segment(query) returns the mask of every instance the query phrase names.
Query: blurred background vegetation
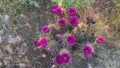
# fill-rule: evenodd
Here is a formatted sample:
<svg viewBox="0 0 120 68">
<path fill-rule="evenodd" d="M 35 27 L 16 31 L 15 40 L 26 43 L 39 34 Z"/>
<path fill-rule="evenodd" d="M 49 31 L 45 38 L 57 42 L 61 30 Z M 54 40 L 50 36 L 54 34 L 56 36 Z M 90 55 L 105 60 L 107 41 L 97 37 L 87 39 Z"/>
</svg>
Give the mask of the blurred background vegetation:
<svg viewBox="0 0 120 68">
<path fill-rule="evenodd" d="M 82 9 L 85 8 L 86 8 L 91 5 L 92 2 L 93 4 L 94 0 L 58 0 L 60 1 L 56 0 L 52 0 L 52 2 L 57 3 L 55 4 L 59 4 L 57 5 L 63 8 L 67 9 L 72 6 L 78 8 Z"/>
</svg>

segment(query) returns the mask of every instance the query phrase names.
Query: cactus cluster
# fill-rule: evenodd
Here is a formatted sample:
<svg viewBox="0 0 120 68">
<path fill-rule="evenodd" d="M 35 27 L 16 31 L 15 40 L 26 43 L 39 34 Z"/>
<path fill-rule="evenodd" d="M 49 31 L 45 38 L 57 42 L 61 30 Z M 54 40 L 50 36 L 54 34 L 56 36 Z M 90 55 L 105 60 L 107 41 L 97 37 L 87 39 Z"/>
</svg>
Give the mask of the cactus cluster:
<svg viewBox="0 0 120 68">
<path fill-rule="evenodd" d="M 77 11 L 75 7 L 70 7 L 67 11 L 66 13 L 67 17 L 66 17 L 62 8 L 56 5 L 53 5 L 52 8 L 51 7 L 53 13 L 57 15 L 58 19 L 57 22 L 51 24 L 45 25 L 42 26 L 41 29 L 42 34 L 41 34 L 39 39 L 34 41 L 34 44 L 36 48 L 39 48 L 44 49 L 52 54 L 54 59 L 54 63 L 59 65 L 68 63 L 72 62 L 73 56 L 77 54 L 78 55 L 81 57 L 85 58 L 83 59 L 87 59 L 91 58 L 92 54 L 94 53 L 94 49 L 92 45 L 90 44 L 93 43 L 100 44 L 104 42 L 104 38 L 101 36 L 100 36 L 95 39 L 95 37 L 93 36 L 91 37 L 87 36 L 87 29 L 88 31 L 91 24 L 95 24 L 96 23 L 92 16 L 88 15 L 86 17 L 86 22 L 82 23 L 81 24 L 80 19 L 77 15 Z M 87 43 L 88 41 L 89 43 L 89 44 Z M 92 40 L 94 41 L 91 41 Z"/>
</svg>

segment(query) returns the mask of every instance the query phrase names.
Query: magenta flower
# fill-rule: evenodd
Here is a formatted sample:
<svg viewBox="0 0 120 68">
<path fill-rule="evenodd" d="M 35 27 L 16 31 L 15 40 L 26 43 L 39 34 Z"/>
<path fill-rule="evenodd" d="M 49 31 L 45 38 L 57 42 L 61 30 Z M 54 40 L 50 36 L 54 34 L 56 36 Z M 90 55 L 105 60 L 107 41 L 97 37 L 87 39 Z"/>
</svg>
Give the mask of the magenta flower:
<svg viewBox="0 0 120 68">
<path fill-rule="evenodd" d="M 88 21 L 92 18 L 90 15 L 87 15 L 86 18 L 87 22 Z"/>
<path fill-rule="evenodd" d="M 38 47 L 39 45 L 39 44 L 38 40 L 35 40 L 34 43 L 35 47 Z"/>
<path fill-rule="evenodd" d="M 97 43 L 101 43 L 104 42 L 104 38 L 102 37 L 97 37 L 96 40 Z"/>
<path fill-rule="evenodd" d="M 45 49 L 47 50 L 45 51 L 51 52 L 51 48 L 49 47 Z"/>
<path fill-rule="evenodd" d="M 59 7 L 56 5 L 52 5 L 52 11 L 55 12 L 57 11 L 55 10 Z"/>
<path fill-rule="evenodd" d="M 58 9 L 57 7 L 55 12 L 57 15 L 61 15 L 62 14 L 62 10 L 59 6 Z"/>
<path fill-rule="evenodd" d="M 84 54 L 85 55 L 89 55 L 93 53 L 92 47 L 89 45 L 85 45 L 87 46 L 84 46 L 82 50 Z"/>
<path fill-rule="evenodd" d="M 70 21 L 69 21 L 71 26 L 74 27 L 78 26 L 79 21 L 78 17 L 74 16 L 71 16 Z"/>
<path fill-rule="evenodd" d="M 62 39 L 62 35 L 61 34 L 58 34 L 57 33 L 56 38 L 61 40 Z"/>
<path fill-rule="evenodd" d="M 70 7 L 68 10 L 68 14 L 71 16 L 75 15 L 76 13 L 76 9 L 74 7 Z"/>
<path fill-rule="evenodd" d="M 58 21 L 58 25 L 62 26 L 62 27 L 66 25 L 66 19 L 64 18 L 60 18 Z"/>
<path fill-rule="evenodd" d="M 45 47 L 47 44 L 47 40 L 45 38 L 41 38 L 38 42 L 41 48 Z"/>
<path fill-rule="evenodd" d="M 63 64 L 64 63 L 63 60 L 63 56 L 60 54 L 58 54 L 56 55 L 54 60 L 56 64 Z"/>
<path fill-rule="evenodd" d="M 67 37 L 66 40 L 67 44 L 72 45 L 74 45 L 76 42 L 76 38 L 73 36 L 71 35 Z"/>
<path fill-rule="evenodd" d="M 64 53 L 62 54 L 63 58 L 63 62 L 65 63 L 69 63 L 71 61 L 71 57 L 69 53 Z"/>
<path fill-rule="evenodd" d="M 45 34 L 49 32 L 50 31 L 48 26 L 46 25 L 44 25 L 41 29 L 43 30 L 41 31 L 45 33 Z"/>
<path fill-rule="evenodd" d="M 56 5 L 53 5 L 52 7 L 52 11 L 58 15 L 61 15 L 62 13 L 62 9 Z"/>
</svg>

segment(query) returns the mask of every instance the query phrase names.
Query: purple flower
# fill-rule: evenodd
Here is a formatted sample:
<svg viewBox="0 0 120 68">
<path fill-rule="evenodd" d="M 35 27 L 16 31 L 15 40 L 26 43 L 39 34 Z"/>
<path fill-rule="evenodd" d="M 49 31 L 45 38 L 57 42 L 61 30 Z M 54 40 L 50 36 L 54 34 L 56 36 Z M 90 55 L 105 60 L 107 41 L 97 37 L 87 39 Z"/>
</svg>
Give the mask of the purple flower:
<svg viewBox="0 0 120 68">
<path fill-rule="evenodd" d="M 61 15 L 62 14 L 62 10 L 59 6 L 58 9 L 57 7 L 55 12 L 57 15 Z"/>
<path fill-rule="evenodd" d="M 75 15 L 76 13 L 76 9 L 74 7 L 70 7 L 68 10 L 68 14 L 71 16 Z"/>
<path fill-rule="evenodd" d="M 51 48 L 49 47 L 45 49 L 47 50 L 45 51 L 51 52 Z"/>
<path fill-rule="evenodd" d="M 59 54 L 56 55 L 54 60 L 56 64 L 63 64 L 64 63 L 63 60 L 63 55 Z"/>
<path fill-rule="evenodd" d="M 64 53 L 62 54 L 63 58 L 63 62 L 66 63 L 70 62 L 71 61 L 71 57 L 69 53 Z"/>
<path fill-rule="evenodd" d="M 39 44 L 38 40 L 35 40 L 34 43 L 35 47 L 38 47 L 39 45 Z"/>
<path fill-rule="evenodd" d="M 45 38 L 41 38 L 38 42 L 41 48 L 45 47 L 47 44 L 47 40 Z"/>
<path fill-rule="evenodd" d="M 104 42 L 104 38 L 102 37 L 97 37 L 96 40 L 97 43 L 101 43 Z"/>
<path fill-rule="evenodd" d="M 67 44 L 72 45 L 74 45 L 76 42 L 76 38 L 73 36 L 71 35 L 67 37 L 66 40 Z"/>
<path fill-rule="evenodd" d="M 50 31 L 48 26 L 46 25 L 44 25 L 41 29 L 43 30 L 41 31 L 45 33 L 45 34 L 49 32 Z"/>
<path fill-rule="evenodd" d="M 58 25 L 62 26 L 62 27 L 66 25 L 66 19 L 64 18 L 60 18 L 58 21 Z"/>
<path fill-rule="evenodd" d="M 53 5 L 52 7 L 52 11 L 58 15 L 61 15 L 62 13 L 62 9 L 56 5 Z"/>
<path fill-rule="evenodd" d="M 87 15 L 86 18 L 87 22 L 88 21 L 92 18 L 90 15 Z"/>
<path fill-rule="evenodd" d="M 70 21 L 69 21 L 71 26 L 74 27 L 78 26 L 79 21 L 78 17 L 74 16 L 71 16 Z"/>
<path fill-rule="evenodd" d="M 55 10 L 59 7 L 56 5 L 52 5 L 52 11 L 55 12 L 57 11 Z"/>
<path fill-rule="evenodd" d="M 82 50 L 84 54 L 84 55 L 88 55 L 92 54 L 93 51 L 91 46 L 89 45 L 85 45 L 87 46 L 84 46 Z"/>
<path fill-rule="evenodd" d="M 58 34 L 57 33 L 56 38 L 61 40 L 62 39 L 62 35 L 61 34 Z"/>
</svg>

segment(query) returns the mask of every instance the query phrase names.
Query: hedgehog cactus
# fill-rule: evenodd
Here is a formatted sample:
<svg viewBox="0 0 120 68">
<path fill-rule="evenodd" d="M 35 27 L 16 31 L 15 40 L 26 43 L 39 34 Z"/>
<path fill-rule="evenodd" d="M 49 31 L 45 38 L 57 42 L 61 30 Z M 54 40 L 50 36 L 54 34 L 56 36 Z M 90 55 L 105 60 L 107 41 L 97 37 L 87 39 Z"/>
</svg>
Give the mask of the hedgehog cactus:
<svg viewBox="0 0 120 68">
<path fill-rule="evenodd" d="M 40 46 L 41 47 L 42 45 L 42 49 L 45 49 L 53 55 L 54 60 L 55 64 L 61 65 L 63 64 L 70 63 L 74 62 L 75 56 L 79 56 L 81 59 L 82 57 L 87 60 L 88 59 L 92 57 L 93 50 L 94 51 L 92 46 L 94 45 L 90 45 L 86 42 L 89 42 L 91 44 L 96 42 L 95 39 L 95 38 L 93 35 L 92 37 L 94 40 L 93 42 L 89 41 L 92 40 L 87 38 L 92 38 L 88 36 L 87 37 L 87 33 L 86 31 L 90 29 L 86 26 L 90 26 L 87 24 L 94 24 L 93 21 L 94 20 L 91 16 L 87 16 L 86 19 L 87 22 L 85 23 L 81 23 L 80 20 L 81 19 L 76 16 L 77 11 L 74 7 L 70 7 L 67 12 L 69 13 L 65 15 L 69 16 L 67 17 L 68 18 L 64 17 L 61 18 L 62 13 L 65 13 L 61 10 L 63 9 L 57 6 L 58 5 L 53 5 L 52 8 L 53 13 L 57 14 L 58 18 L 59 17 L 58 21 L 55 22 L 57 23 L 52 24 L 52 27 L 51 24 L 43 26 L 41 32 L 42 30 L 43 34 L 41 37 L 43 38 L 43 41 L 39 41 L 42 39 L 40 38 L 38 42 L 36 40 L 34 44 L 38 47 Z M 103 39 L 101 43 L 104 41 Z M 59 10 L 57 13 L 58 8 Z M 97 42 L 96 44 L 98 44 Z"/>
</svg>

